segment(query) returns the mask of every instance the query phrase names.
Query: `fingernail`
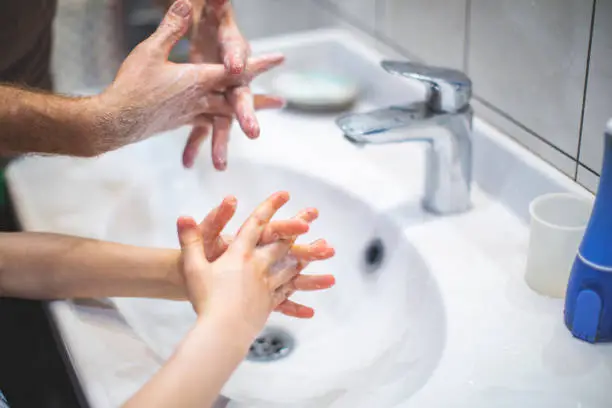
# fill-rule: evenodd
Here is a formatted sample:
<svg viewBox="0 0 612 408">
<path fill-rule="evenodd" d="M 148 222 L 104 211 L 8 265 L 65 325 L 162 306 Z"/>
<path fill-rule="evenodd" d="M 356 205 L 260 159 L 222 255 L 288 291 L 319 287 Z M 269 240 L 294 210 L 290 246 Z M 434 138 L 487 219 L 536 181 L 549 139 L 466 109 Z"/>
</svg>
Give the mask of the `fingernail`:
<svg viewBox="0 0 612 408">
<path fill-rule="evenodd" d="M 260 134 L 260 130 L 258 122 L 252 118 L 249 118 L 247 124 L 251 138 L 254 139 L 258 138 Z"/>
<path fill-rule="evenodd" d="M 236 197 L 232 196 L 228 196 L 226 199 L 227 203 L 228 204 L 233 207 L 235 207 L 237 205 L 237 201 Z"/>
<path fill-rule="evenodd" d="M 171 10 L 171 12 L 176 15 L 183 18 L 188 16 L 191 8 L 190 3 L 182 0 L 178 0 L 172 5 Z"/>
<path fill-rule="evenodd" d="M 189 168 L 193 165 L 194 160 L 193 153 L 190 151 L 185 152 L 185 153 L 183 161 L 184 167 Z"/>
<path fill-rule="evenodd" d="M 242 73 L 244 69 L 244 67 L 242 63 L 240 62 L 236 62 L 230 65 L 230 72 L 233 74 L 238 75 Z"/>
<path fill-rule="evenodd" d="M 240 59 L 240 52 L 236 52 L 232 55 L 226 55 L 223 61 L 225 66 L 229 73 L 234 75 L 238 75 L 242 73 L 244 69 L 244 65 Z"/>
<path fill-rule="evenodd" d="M 223 171 L 221 170 L 225 170 L 227 166 L 227 159 L 225 158 L 220 158 L 216 160 L 217 164 L 217 169 Z"/>
</svg>

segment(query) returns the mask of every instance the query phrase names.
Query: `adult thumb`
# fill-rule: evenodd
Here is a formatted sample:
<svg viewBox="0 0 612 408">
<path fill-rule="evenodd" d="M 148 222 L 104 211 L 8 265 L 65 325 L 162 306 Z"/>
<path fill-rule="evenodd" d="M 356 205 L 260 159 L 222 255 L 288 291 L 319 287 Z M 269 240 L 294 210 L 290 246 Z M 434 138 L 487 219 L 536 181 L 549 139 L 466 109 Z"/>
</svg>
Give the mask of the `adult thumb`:
<svg viewBox="0 0 612 408">
<path fill-rule="evenodd" d="M 203 241 L 198 227 L 194 219 L 190 217 L 180 217 L 177 221 L 177 231 L 182 253 L 184 272 L 189 273 L 197 273 L 202 271 L 202 270 L 208 263 L 205 255 Z"/>
<path fill-rule="evenodd" d="M 156 30 L 147 41 L 147 45 L 162 52 L 165 58 L 167 58 L 175 44 L 184 36 L 188 29 L 192 11 L 192 3 L 188 0 L 176 0 L 168 10 L 162 21 Z"/>
</svg>

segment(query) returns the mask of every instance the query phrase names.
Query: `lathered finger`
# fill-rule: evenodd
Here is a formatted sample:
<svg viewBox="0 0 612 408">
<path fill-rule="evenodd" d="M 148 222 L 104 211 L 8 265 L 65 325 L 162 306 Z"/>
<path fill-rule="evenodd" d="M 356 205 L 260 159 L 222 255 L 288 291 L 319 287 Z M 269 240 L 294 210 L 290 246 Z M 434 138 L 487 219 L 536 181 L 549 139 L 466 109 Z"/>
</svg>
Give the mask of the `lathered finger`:
<svg viewBox="0 0 612 408">
<path fill-rule="evenodd" d="M 312 261 L 328 259 L 335 255 L 335 249 L 328 244 L 325 240 L 320 239 L 308 244 L 295 244 L 291 247 L 290 251 L 291 255 L 292 255 L 299 259 L 307 261 Z"/>
<path fill-rule="evenodd" d="M 314 317 L 315 312 L 313 308 L 307 306 L 287 299 L 288 300 L 283 301 L 280 305 L 275 308 L 276 311 L 281 313 L 287 316 L 297 318 L 308 319 Z"/>
<path fill-rule="evenodd" d="M 266 245 L 272 243 L 276 241 L 280 238 L 290 238 L 294 235 L 300 235 L 298 234 L 275 234 L 276 231 L 270 228 L 266 228 L 263 233 L 260 241 L 260 245 Z M 318 215 L 318 210 L 315 208 L 309 208 L 302 210 L 295 216 L 290 220 L 286 222 L 298 220 L 302 222 L 310 223 L 317 219 Z M 284 222 L 282 221 L 274 221 L 269 224 L 271 225 L 277 222 Z M 307 230 L 301 233 L 307 232 Z"/>
<path fill-rule="evenodd" d="M 265 228 L 269 223 L 271 219 L 280 208 L 288 202 L 289 196 L 288 192 L 281 191 L 272 195 L 258 206 L 242 226 L 237 235 L 235 243 L 243 247 L 244 250 L 251 249 L 255 249 L 259 242 Z M 265 261 L 271 265 L 277 260 L 270 258 Z"/>
</svg>

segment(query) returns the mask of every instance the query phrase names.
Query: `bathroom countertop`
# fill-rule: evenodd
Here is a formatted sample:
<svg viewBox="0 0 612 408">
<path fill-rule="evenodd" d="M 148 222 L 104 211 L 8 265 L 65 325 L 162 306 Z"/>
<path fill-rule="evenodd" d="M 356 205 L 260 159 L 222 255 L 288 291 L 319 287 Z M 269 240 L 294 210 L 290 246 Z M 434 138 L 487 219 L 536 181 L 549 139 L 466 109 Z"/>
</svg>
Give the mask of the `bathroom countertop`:
<svg viewBox="0 0 612 408">
<path fill-rule="evenodd" d="M 535 196 L 553 191 L 572 191 L 582 195 L 588 193 L 481 121 L 475 120 L 477 185 L 473 195 L 475 206 L 470 213 L 458 218 L 431 219 L 420 225 L 412 224 L 403 232 L 435 271 L 447 318 L 444 351 L 436 370 L 421 389 L 409 398 L 398 400 L 401 384 L 391 384 L 379 394 L 352 396 L 362 402 L 372 397 L 373 406 L 416 408 L 421 407 L 506 407 L 605 408 L 612 397 L 609 385 L 612 381 L 612 347 L 608 345 L 593 346 L 573 339 L 562 323 L 563 300 L 540 297 L 529 289 L 522 278 L 528 241 L 527 204 Z M 424 166 L 423 146 L 406 144 L 378 149 L 356 149 L 341 138 L 328 138 L 337 132 L 329 118 L 309 118 L 297 132 L 286 132 L 294 124 L 295 115 L 282 112 L 262 112 L 260 116 L 263 133 L 260 141 L 252 142 L 238 134 L 233 135 L 229 163 L 241 156 L 266 163 L 285 166 L 323 178 L 341 180 L 346 187 L 374 206 L 400 208 L 403 204 L 416 202 L 421 194 L 422 182 L 405 183 L 405 174 L 422 174 Z M 91 225 L 90 219 L 104 219 L 117 193 L 115 182 L 104 170 L 116 166 L 114 172 L 120 175 L 128 154 L 134 172 L 146 171 L 137 158 L 145 159 L 151 147 L 162 143 L 166 155 L 175 155 L 178 163 L 183 142 L 187 137 L 188 129 L 179 130 L 105 156 L 94 162 L 67 158 L 28 157 L 10 167 L 7 177 L 18 216 L 25 230 L 46 230 L 96 237 L 103 236 L 102 229 Z M 107 299 L 75 302 L 57 301 L 50 306 L 82 386 L 93 408 L 117 407 L 142 386 L 160 366 L 156 356 L 126 323 Z M 389 186 L 406 185 L 405 191 L 381 185 L 377 191 L 365 191 L 355 173 L 358 167 L 361 175 L 377 173 L 389 181 Z M 110 180 L 103 193 L 84 182 L 83 174 L 99 174 L 100 179 Z M 58 207 L 74 209 L 70 212 L 52 213 Z M 208 160 L 209 151 L 205 148 L 199 160 Z M 496 220 L 495 229 L 489 224 L 492 219 Z M 48 197 L 43 207 L 41 196 Z M 323 143 L 326 151 L 316 149 Z M 314 167 L 312 157 L 318 157 Z"/>
</svg>

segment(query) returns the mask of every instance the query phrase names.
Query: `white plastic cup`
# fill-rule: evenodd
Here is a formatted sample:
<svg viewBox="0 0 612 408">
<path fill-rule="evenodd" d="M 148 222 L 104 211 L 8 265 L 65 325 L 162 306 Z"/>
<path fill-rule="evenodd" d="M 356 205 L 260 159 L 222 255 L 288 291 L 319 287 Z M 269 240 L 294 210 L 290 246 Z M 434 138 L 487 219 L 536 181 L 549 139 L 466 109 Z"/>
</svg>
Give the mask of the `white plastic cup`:
<svg viewBox="0 0 612 408">
<path fill-rule="evenodd" d="M 591 214 L 593 200 L 588 198 L 569 193 L 554 193 L 540 196 L 532 201 L 529 208 L 531 217 L 529 246 L 528 250 L 525 279 L 529 287 L 540 294 L 556 298 L 564 298 L 572 266 Z"/>
</svg>

